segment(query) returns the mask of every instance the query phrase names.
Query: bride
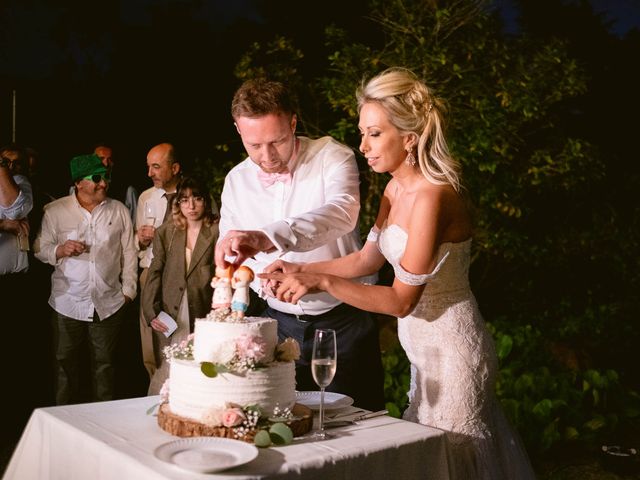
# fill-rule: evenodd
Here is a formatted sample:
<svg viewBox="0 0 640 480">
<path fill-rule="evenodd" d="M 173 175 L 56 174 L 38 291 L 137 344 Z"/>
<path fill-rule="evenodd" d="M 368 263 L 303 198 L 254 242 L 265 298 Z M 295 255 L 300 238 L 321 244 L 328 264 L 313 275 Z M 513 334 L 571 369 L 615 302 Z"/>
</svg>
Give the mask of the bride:
<svg viewBox="0 0 640 480">
<path fill-rule="evenodd" d="M 445 430 L 451 447 L 450 470 L 454 479 L 535 479 L 528 457 L 503 414 L 494 393 L 497 360 L 492 339 L 486 328 L 468 281 L 472 227 L 470 216 L 460 192 L 459 165 L 450 155 L 444 135 L 444 103 L 422 82 L 407 69 L 391 68 L 373 78 L 357 91 L 361 140 L 360 149 L 375 172 L 393 175 L 385 189 L 376 221 L 363 248 L 358 252 L 335 260 L 308 264 L 293 264 L 279 260 L 270 265 L 260 277 L 270 284 L 278 299 L 294 303 L 308 292 L 322 290 L 355 307 L 398 317 L 398 335 L 411 363 L 410 403 L 403 418 Z M 393 267 L 395 276 L 392 286 L 365 285 L 349 280 L 379 271 L 386 259 Z"/>
</svg>

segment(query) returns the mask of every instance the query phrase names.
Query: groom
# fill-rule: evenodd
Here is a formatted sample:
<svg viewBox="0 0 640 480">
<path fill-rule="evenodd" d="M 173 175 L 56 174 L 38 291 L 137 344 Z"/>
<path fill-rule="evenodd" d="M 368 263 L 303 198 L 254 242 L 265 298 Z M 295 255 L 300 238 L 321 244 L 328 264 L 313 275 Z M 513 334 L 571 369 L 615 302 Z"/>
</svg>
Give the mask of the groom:
<svg viewBox="0 0 640 480">
<path fill-rule="evenodd" d="M 234 95 L 231 112 L 238 132 L 249 157 L 232 169 L 226 177 L 222 195 L 220 238 L 215 252 L 216 266 L 225 268 L 228 264 L 226 258 L 233 258 L 236 266 L 244 262 L 257 274 L 278 258 L 293 262 L 308 262 L 333 259 L 360 249 L 357 225 L 359 210 L 359 175 L 353 151 L 329 137 L 313 140 L 295 135 L 297 121 L 289 91 L 282 83 L 263 80 L 251 80 L 244 83 Z M 368 313 L 345 304 L 325 293 L 305 295 L 296 305 L 279 301 L 268 293 L 257 278 L 251 285 L 253 290 L 267 299 L 268 307 L 261 315 L 277 319 L 279 338 L 294 337 L 301 345 L 301 357 L 296 366 L 296 387 L 298 391 L 319 389 L 312 378 L 310 364 L 315 329 L 330 328 L 337 331 L 338 367 L 334 379 L 326 390 L 350 395 L 359 407 L 374 410 L 384 407 L 383 377 L 377 324 Z"/>
</svg>

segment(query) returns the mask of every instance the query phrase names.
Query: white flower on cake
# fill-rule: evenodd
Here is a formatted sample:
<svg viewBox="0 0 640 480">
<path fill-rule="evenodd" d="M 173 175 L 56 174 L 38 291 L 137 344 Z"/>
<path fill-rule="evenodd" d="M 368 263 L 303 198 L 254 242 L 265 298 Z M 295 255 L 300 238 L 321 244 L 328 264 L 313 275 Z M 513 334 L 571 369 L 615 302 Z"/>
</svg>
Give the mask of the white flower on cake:
<svg viewBox="0 0 640 480">
<path fill-rule="evenodd" d="M 211 427 L 222 426 L 222 418 L 224 409 L 218 408 L 212 408 L 205 411 L 202 415 L 202 423 Z"/>
<path fill-rule="evenodd" d="M 188 360 L 193 359 L 193 347 L 194 335 L 192 332 L 186 339 L 177 344 L 172 344 L 163 348 L 163 354 L 167 360 L 171 360 L 172 358 L 181 359 L 186 359 Z"/>
<path fill-rule="evenodd" d="M 230 364 L 234 359 L 236 355 L 236 345 L 233 343 L 227 342 L 229 343 L 224 343 L 218 346 L 218 348 L 214 351 L 212 355 L 213 359 L 213 363 L 223 365 Z"/>
</svg>

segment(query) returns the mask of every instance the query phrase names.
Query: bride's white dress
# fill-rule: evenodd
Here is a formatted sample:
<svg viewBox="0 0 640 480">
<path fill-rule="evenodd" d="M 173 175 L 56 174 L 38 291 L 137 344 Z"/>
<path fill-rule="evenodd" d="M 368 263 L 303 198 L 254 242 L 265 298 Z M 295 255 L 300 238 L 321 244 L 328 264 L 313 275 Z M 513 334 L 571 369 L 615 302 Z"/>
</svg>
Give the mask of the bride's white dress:
<svg viewBox="0 0 640 480">
<path fill-rule="evenodd" d="M 400 264 L 407 242 L 407 234 L 399 225 L 392 224 L 383 226 L 378 238 L 378 248 L 392 266 L 398 279 L 410 285 L 426 285 L 418 304 L 410 315 L 398 319 L 398 333 L 400 341 L 411 363 L 411 380 L 408 409 L 404 413 L 404 419 L 438 428 L 446 431 L 450 446 L 450 474 L 453 479 L 479 479 L 496 480 L 536 479 L 527 455 L 503 413 L 494 393 L 497 359 L 492 338 L 485 325 L 468 281 L 471 239 L 458 243 L 444 243 L 439 249 L 437 266 L 431 274 L 417 275 L 405 271 Z"/>
</svg>

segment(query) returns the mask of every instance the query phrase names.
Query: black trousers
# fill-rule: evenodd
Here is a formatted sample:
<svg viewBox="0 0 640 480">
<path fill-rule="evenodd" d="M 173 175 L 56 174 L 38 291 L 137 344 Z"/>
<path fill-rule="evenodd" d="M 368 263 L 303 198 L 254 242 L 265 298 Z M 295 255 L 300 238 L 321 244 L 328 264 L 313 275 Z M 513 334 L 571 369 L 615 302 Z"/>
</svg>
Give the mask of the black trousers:
<svg viewBox="0 0 640 480">
<path fill-rule="evenodd" d="M 325 390 L 340 393 L 353 397 L 355 406 L 371 410 L 378 410 L 384 408 L 384 375 L 379 344 L 379 330 L 376 322 L 369 313 L 342 303 L 328 312 L 317 316 L 303 315 L 299 316 L 283 313 L 268 306 L 261 316 L 277 319 L 279 342 L 290 336 L 299 342 L 301 350 L 301 357 L 296 363 L 296 390 L 301 391 L 320 390 L 311 375 L 311 360 L 315 329 L 328 329 L 336 330 L 337 348 L 337 370 L 332 382 Z"/>
</svg>

